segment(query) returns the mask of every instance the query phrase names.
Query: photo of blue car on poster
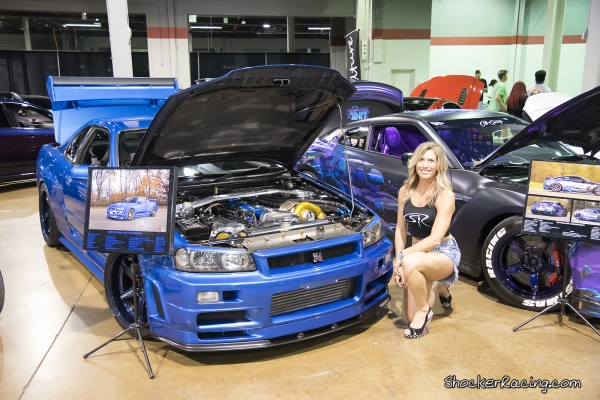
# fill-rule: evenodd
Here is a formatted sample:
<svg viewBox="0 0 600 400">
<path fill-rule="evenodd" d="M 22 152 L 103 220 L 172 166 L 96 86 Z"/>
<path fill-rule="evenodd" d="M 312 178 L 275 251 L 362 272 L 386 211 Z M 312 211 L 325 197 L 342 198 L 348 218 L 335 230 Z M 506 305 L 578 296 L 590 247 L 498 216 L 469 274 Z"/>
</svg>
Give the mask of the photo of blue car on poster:
<svg viewBox="0 0 600 400">
<path fill-rule="evenodd" d="M 530 170 L 530 177 L 522 228 L 522 232 L 573 240 L 599 242 L 600 238 L 600 166 L 593 164 L 586 164 L 566 162 L 532 160 Z"/>
<path fill-rule="evenodd" d="M 90 250 L 104 252 L 132 252 L 142 254 L 171 254 L 173 237 L 172 216 L 173 205 L 172 200 L 175 189 L 175 168 L 90 168 L 88 182 L 83 246 L 84 250 Z"/>
</svg>

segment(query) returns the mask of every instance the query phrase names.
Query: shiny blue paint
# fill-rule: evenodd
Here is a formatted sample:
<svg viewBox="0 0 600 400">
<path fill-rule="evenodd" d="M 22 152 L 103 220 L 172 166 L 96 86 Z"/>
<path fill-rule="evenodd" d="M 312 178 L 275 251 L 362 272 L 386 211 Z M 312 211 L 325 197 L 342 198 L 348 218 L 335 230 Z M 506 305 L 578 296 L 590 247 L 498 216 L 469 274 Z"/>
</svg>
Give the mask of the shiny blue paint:
<svg viewBox="0 0 600 400">
<path fill-rule="evenodd" d="M 258 251 L 252 254 L 258 269 L 253 272 L 231 273 L 191 273 L 174 270 L 173 256 L 140 255 L 139 260 L 144 280 L 150 329 L 153 335 L 189 345 L 261 341 L 327 326 L 356 317 L 389 299 L 387 284 L 391 278 L 393 244 L 385 237 L 367 249 L 362 248 L 362 234 L 353 234 L 344 237 L 300 244 L 289 247 Z M 57 110 L 61 116 L 60 135 L 64 142 L 59 146 L 44 146 L 39 155 L 36 171 L 38 187 L 43 181 L 48 187 L 51 205 L 55 215 L 57 226 L 63 236 L 61 240 L 99 280 L 104 280 L 107 254 L 81 250 L 87 183 L 85 177 L 88 166 L 75 166 L 63 156 L 70 139 L 87 126 L 102 127 L 109 132 L 109 167 L 118 165 L 118 135 L 122 130 L 147 128 L 159 103 L 143 106 L 134 101 L 131 109 L 121 106 L 129 102 L 114 102 L 104 110 L 99 106 L 108 104 L 88 97 L 80 101 L 74 93 L 89 93 L 71 88 L 70 98 L 65 94 L 62 98 L 60 90 L 50 96 L 58 100 Z M 273 294 L 296 290 L 305 286 L 316 287 L 329 284 L 337 279 L 357 278 L 354 295 L 349 298 L 274 317 L 269 316 L 270 301 Z M 267 266 L 267 257 L 324 248 L 346 243 L 355 243 L 356 252 L 319 263 L 283 268 L 274 273 Z M 202 312 L 247 310 L 247 321 L 207 326 L 197 325 L 197 315 Z M 234 300 L 199 304 L 196 300 L 197 291 L 235 291 L 237 295 Z M 210 248 L 189 244 L 179 233 L 175 231 L 174 248 L 184 247 L 197 250 L 210 250 Z M 221 332 L 223 337 L 211 339 L 199 339 L 198 333 Z M 133 109 L 143 110 L 141 118 L 133 117 Z M 125 118 L 109 118 L 113 113 Z M 77 109 L 77 104 L 82 114 L 70 112 Z M 114 90 L 108 97 L 114 100 Z M 99 115 L 103 118 L 88 120 Z"/>
</svg>

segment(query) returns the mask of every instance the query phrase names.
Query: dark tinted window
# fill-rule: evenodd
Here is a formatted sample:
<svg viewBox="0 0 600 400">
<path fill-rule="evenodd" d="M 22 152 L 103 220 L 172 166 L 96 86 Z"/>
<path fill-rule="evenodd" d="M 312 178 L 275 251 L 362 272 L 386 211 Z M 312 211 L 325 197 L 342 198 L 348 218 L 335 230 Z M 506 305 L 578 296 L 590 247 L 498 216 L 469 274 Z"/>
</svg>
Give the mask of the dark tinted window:
<svg viewBox="0 0 600 400">
<path fill-rule="evenodd" d="M 4 112 L 0 104 L 0 128 L 9 128 L 10 126 L 9 120 L 8 119 Z"/>
<path fill-rule="evenodd" d="M 369 129 L 365 127 L 361 127 L 347 131 L 345 136 L 339 139 L 339 144 L 344 146 L 344 140 L 346 146 L 351 147 L 358 148 L 364 150 L 366 146 L 367 137 Z"/>
<path fill-rule="evenodd" d="M 53 126 L 52 120 L 49 114 L 43 113 L 33 107 L 14 103 L 5 103 L 5 107 L 12 115 L 19 125 L 20 127 L 31 128 L 52 128 Z"/>
<path fill-rule="evenodd" d="M 70 161 L 74 163 L 77 152 L 86 135 L 89 130 L 89 127 L 85 127 L 80 133 L 75 136 L 67 146 L 64 152 L 64 156 Z"/>
<path fill-rule="evenodd" d="M 131 161 L 146 131 L 147 130 L 141 129 L 136 130 L 121 131 L 119 135 L 119 165 L 122 166 L 128 165 Z"/>
</svg>

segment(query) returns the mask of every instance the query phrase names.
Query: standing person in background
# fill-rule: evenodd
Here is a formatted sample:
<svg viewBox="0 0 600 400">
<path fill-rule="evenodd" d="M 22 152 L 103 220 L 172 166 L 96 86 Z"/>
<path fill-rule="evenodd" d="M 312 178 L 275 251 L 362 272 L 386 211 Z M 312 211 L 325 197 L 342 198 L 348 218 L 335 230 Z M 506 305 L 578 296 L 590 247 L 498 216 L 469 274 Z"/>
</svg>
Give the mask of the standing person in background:
<svg viewBox="0 0 600 400">
<path fill-rule="evenodd" d="M 484 109 L 483 104 L 484 93 L 488 93 L 488 87 L 487 82 L 486 80 L 481 78 L 481 73 L 480 69 L 475 71 L 475 76 L 476 78 L 484 83 L 484 87 L 481 94 L 477 109 L 480 110 Z"/>
<path fill-rule="evenodd" d="M 492 92 L 493 92 L 495 84 L 497 83 L 497 81 L 496 79 L 492 79 L 489 84 L 489 89 L 490 87 Z M 485 103 L 485 109 L 488 109 L 491 98 L 490 99 L 491 94 L 489 93 L 488 92 L 487 100 Z"/>
<path fill-rule="evenodd" d="M 525 83 L 521 81 L 517 81 L 513 86 L 510 94 L 507 99 L 506 103 L 508 111 L 508 113 L 513 115 L 519 118 L 522 118 L 523 108 L 528 97 L 526 89 Z"/>
<path fill-rule="evenodd" d="M 507 79 L 508 70 L 500 70 L 498 73 L 498 82 L 494 86 L 494 90 L 492 94 L 488 108 L 489 111 L 494 111 L 507 112 L 506 101 L 507 97 L 508 97 L 505 83 Z"/>
<path fill-rule="evenodd" d="M 530 87 L 527 91 L 528 96 L 531 96 L 536 94 L 543 93 L 551 92 L 551 90 L 548 86 L 544 85 L 544 83 L 546 75 L 546 71 L 544 70 L 538 70 L 535 74 L 535 80 L 536 84 Z"/>
</svg>

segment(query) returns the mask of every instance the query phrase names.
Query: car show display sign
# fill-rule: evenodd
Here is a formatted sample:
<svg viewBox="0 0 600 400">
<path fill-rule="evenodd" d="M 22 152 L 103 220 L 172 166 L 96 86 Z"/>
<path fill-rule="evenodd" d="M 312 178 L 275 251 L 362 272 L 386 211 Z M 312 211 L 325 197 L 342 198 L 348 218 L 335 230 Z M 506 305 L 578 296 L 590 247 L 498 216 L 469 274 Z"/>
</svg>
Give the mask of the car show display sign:
<svg viewBox="0 0 600 400">
<path fill-rule="evenodd" d="M 83 249 L 102 252 L 128 252 L 142 254 L 170 254 L 173 247 L 173 200 L 175 192 L 176 176 L 176 168 L 89 168 L 83 244 Z"/>
<path fill-rule="evenodd" d="M 522 232 L 573 240 L 582 241 L 600 242 L 600 166 L 591 164 L 584 164 L 533 160 L 531 164 L 529 182 L 522 228 Z"/>
</svg>

